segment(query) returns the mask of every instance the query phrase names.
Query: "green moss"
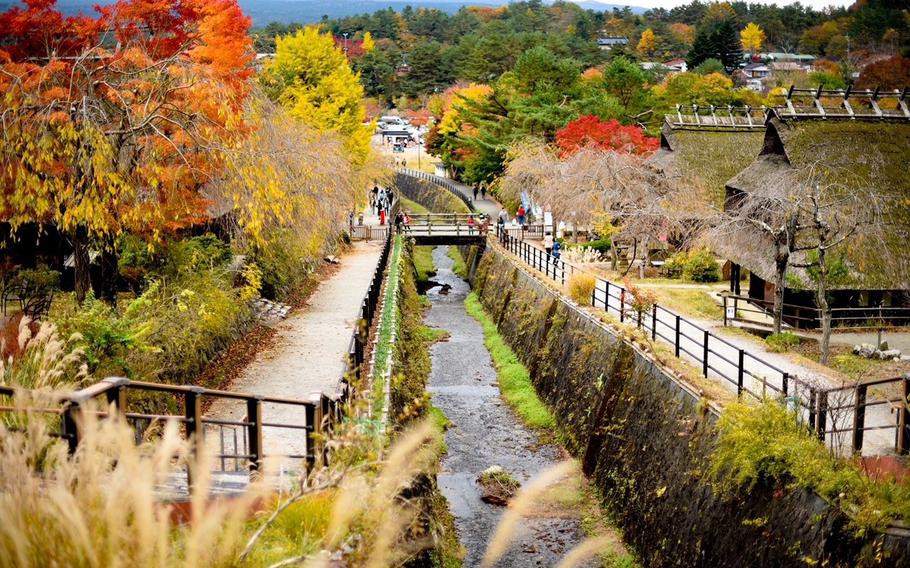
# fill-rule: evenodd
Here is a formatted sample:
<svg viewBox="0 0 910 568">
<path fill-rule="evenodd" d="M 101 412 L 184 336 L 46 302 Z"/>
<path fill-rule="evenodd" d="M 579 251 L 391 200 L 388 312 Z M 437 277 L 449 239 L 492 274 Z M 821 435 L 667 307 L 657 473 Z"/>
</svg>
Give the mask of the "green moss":
<svg viewBox="0 0 910 568">
<path fill-rule="evenodd" d="M 475 293 L 471 293 L 465 300 L 466 311 L 481 323 L 484 332 L 485 344 L 491 355 L 499 377 L 499 385 L 504 399 L 508 402 L 527 425 L 535 428 L 550 429 L 555 426 L 554 417 L 538 396 L 532 383 L 527 369 L 501 337 L 494 324 L 484 310 Z"/>
<path fill-rule="evenodd" d="M 729 404 L 718 421 L 718 444 L 710 459 L 709 473 L 723 491 L 739 488 L 749 490 L 759 482 L 768 481 L 784 484 L 791 489 L 803 489 L 813 491 L 848 515 L 856 532 L 860 535 L 871 529 L 882 529 L 893 519 L 910 519 L 910 486 L 889 480 L 876 482 L 866 477 L 857 463 L 838 458 L 800 422 L 795 412 L 776 401 L 768 401 L 758 406 L 751 406 L 738 402 Z"/>
<path fill-rule="evenodd" d="M 430 212 L 424 205 L 412 200 L 405 197 L 401 197 L 400 200 L 402 209 L 407 211 L 413 214 L 425 214 Z"/>
<path fill-rule="evenodd" d="M 686 175 L 700 178 L 709 194 L 709 198 L 718 206 L 722 206 L 725 195 L 725 183 L 747 166 L 757 157 L 763 144 L 764 129 L 753 131 L 743 131 L 679 130 L 675 132 L 675 138 L 678 143 L 676 149 L 680 162 L 680 171 Z"/>
<path fill-rule="evenodd" d="M 436 272 L 434 262 L 432 256 L 433 247 L 427 246 L 414 246 L 412 258 L 414 266 L 416 270 L 417 282 L 425 285 Z"/>
<path fill-rule="evenodd" d="M 447 255 L 453 260 L 454 264 L 452 269 L 455 274 L 462 278 L 467 279 L 468 277 L 466 263 L 458 248 L 454 246 L 449 246 L 448 248 Z"/>
</svg>

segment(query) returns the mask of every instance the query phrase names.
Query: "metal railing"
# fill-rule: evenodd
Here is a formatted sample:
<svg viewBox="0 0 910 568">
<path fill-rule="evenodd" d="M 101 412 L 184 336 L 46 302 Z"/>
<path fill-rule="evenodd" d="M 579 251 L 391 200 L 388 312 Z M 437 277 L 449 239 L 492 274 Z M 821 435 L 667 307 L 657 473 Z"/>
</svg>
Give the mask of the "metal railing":
<svg viewBox="0 0 910 568">
<path fill-rule="evenodd" d="M 620 322 L 636 326 L 644 332 L 655 342 L 661 342 L 672 347 L 675 356 L 696 364 L 705 378 L 719 379 L 728 384 L 740 396 L 748 396 L 760 401 L 768 397 L 778 398 L 798 411 L 805 423 L 823 440 L 828 440 L 830 446 L 848 445 L 838 435 L 846 431 L 844 424 L 850 423 L 850 450 L 859 454 L 864 448 L 863 432 L 894 430 L 895 438 L 892 448 L 899 454 L 910 454 L 910 422 L 908 418 L 910 378 L 893 378 L 869 383 L 827 388 L 801 380 L 798 376 L 776 366 L 670 310 L 654 303 L 647 311 L 637 311 L 633 304 L 633 295 L 624 287 L 592 274 L 596 280 L 589 305 L 618 318 Z M 587 273 L 497 228 L 497 239 L 505 249 L 548 278 L 563 285 L 574 273 Z M 903 398 L 866 394 L 870 386 L 881 387 L 889 385 L 896 386 L 904 391 Z M 888 409 L 871 417 L 865 409 L 874 407 Z M 877 448 L 888 446 L 879 438 L 876 442 Z M 836 398 L 839 404 L 828 404 Z"/>
<path fill-rule="evenodd" d="M 401 227 L 403 233 L 412 237 L 448 236 L 459 237 L 481 237 L 486 235 L 489 225 L 489 219 L 481 219 L 479 215 L 475 214 L 445 213 L 428 213 L 411 215 L 408 222 Z"/>
<path fill-rule="evenodd" d="M 882 306 L 831 308 L 832 328 L 879 328 L 910 325 L 910 307 Z M 740 314 L 749 313 L 769 317 L 773 315 L 774 302 L 740 295 L 725 294 L 723 298 L 724 312 L 724 326 L 728 325 L 730 321 L 749 321 Z M 813 306 L 784 303 L 782 317 L 785 323 L 796 329 L 811 329 L 821 326 L 821 310 Z M 732 309 L 733 317 L 728 316 L 728 307 Z"/>
</svg>

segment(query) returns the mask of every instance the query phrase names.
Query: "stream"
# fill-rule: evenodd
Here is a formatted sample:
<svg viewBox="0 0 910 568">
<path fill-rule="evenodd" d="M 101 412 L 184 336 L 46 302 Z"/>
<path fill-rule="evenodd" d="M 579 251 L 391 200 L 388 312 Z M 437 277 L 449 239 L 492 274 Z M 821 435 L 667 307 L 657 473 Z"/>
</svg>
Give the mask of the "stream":
<svg viewBox="0 0 910 568">
<path fill-rule="evenodd" d="M 449 339 L 431 346 L 432 369 L 428 385 L 433 404 L 447 416 L 451 425 L 444 436 L 449 450 L 443 460 L 438 482 L 453 514 L 460 541 L 466 550 L 464 567 L 478 567 L 505 507 L 483 503 L 477 477 L 488 467 L 498 464 L 523 484 L 538 473 L 565 459 L 564 450 L 552 444 L 540 444 L 538 434 L 526 427 L 500 397 L 496 371 L 484 343 L 482 326 L 465 311 L 464 301 L 470 290 L 469 284 L 452 272 L 453 260 L 447 256 L 447 246 L 434 248 L 432 255 L 438 273 L 431 279 L 437 284 L 426 292 L 431 305 L 425 318 L 425 324 L 449 331 Z M 577 513 L 557 508 L 540 507 L 521 522 L 509 550 L 495 566 L 501 567 L 555 566 L 565 553 L 584 539 Z"/>
</svg>

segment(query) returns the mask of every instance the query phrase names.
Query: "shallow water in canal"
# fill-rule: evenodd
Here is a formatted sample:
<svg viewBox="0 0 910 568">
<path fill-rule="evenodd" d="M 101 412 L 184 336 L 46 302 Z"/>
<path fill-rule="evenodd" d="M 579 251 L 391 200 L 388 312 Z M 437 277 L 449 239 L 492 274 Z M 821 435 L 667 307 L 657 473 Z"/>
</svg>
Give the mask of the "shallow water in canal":
<svg viewBox="0 0 910 568">
<path fill-rule="evenodd" d="M 453 261 L 447 256 L 447 247 L 438 247 L 432 252 L 437 274 L 432 279 L 437 285 L 426 291 L 431 304 L 425 319 L 425 324 L 449 331 L 449 339 L 431 347 L 432 369 L 428 386 L 435 406 L 444 412 L 452 424 L 445 434 L 448 451 L 442 462 L 439 485 L 454 516 L 459 538 L 466 550 L 464 566 L 478 566 L 505 508 L 481 501 L 481 488 L 476 479 L 488 466 L 499 465 L 524 484 L 536 474 L 566 458 L 557 446 L 539 443 L 537 434 L 526 427 L 500 397 L 496 372 L 484 343 L 482 326 L 465 311 L 464 301 L 470 290 L 469 284 L 452 272 Z M 575 515 L 543 509 L 523 520 L 510 549 L 495 566 L 504 567 L 553 566 L 570 549 L 584 539 L 579 520 Z"/>
</svg>

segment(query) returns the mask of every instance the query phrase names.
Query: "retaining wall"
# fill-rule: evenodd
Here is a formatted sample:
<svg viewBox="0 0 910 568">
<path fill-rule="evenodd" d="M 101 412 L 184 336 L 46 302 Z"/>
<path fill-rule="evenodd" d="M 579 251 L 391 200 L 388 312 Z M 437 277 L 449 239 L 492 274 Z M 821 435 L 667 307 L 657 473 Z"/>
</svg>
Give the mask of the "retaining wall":
<svg viewBox="0 0 910 568">
<path fill-rule="evenodd" d="M 430 182 L 399 173 L 396 177 L 395 185 L 400 193 L 407 198 L 424 206 L 431 212 L 440 213 L 466 213 L 470 211 L 463 201 L 450 192 Z"/>
<path fill-rule="evenodd" d="M 852 533 L 845 516 L 812 493 L 761 483 L 746 494 L 717 494 L 701 473 L 716 437 L 712 425 L 717 416 L 695 390 L 662 369 L 648 355 L 556 295 L 549 288 L 513 264 L 499 248 L 488 248 L 472 271 L 474 287 L 508 343 L 528 367 L 539 395 L 552 408 L 568 449 L 581 460 L 586 473 L 598 487 L 609 510 L 624 533 L 624 540 L 638 551 L 645 566 L 713 567 L 774 566 L 910 566 L 910 539 L 896 534 L 876 534 L 861 538 Z"/>
</svg>

